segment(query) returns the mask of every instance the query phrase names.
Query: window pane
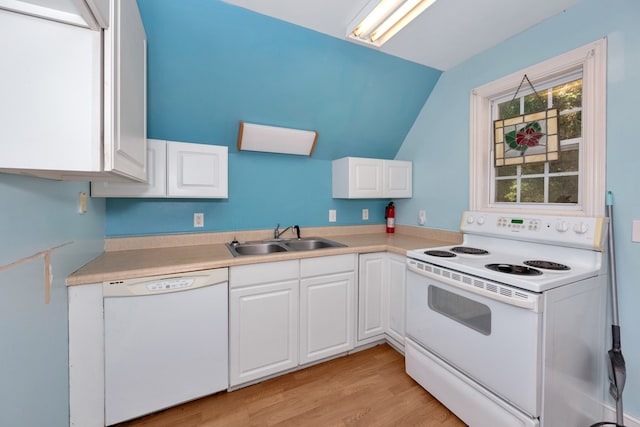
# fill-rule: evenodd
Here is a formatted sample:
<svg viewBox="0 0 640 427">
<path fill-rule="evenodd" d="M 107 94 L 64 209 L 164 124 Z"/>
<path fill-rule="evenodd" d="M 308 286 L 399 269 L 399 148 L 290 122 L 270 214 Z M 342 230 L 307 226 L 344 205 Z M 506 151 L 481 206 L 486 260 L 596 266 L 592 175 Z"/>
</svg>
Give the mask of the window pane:
<svg viewBox="0 0 640 427">
<path fill-rule="evenodd" d="M 581 112 L 577 112 L 564 115 L 560 115 L 558 124 L 559 128 L 558 131 L 560 140 L 570 139 L 577 138 L 581 137 L 582 131 Z"/>
<path fill-rule="evenodd" d="M 496 180 L 496 202 L 517 202 L 517 179 L 507 179 L 505 180 Z"/>
<path fill-rule="evenodd" d="M 580 108 L 582 105 L 582 79 L 578 79 L 578 80 L 554 87 L 552 92 L 553 102 L 553 106 L 561 111 L 569 110 L 575 108 Z"/>
<path fill-rule="evenodd" d="M 574 172 L 578 171 L 579 159 L 579 153 L 578 149 L 571 149 L 567 150 L 560 151 L 559 155 L 559 159 L 556 161 L 549 162 L 549 173 L 568 172 Z"/>
<path fill-rule="evenodd" d="M 498 119 L 504 119 L 514 117 L 520 115 L 520 103 L 518 99 L 502 103 L 498 105 Z"/>
<path fill-rule="evenodd" d="M 545 169 L 544 163 L 538 163 L 534 164 L 522 165 L 522 174 L 524 175 L 539 174 L 543 174 L 544 172 L 544 167 Z"/>
<path fill-rule="evenodd" d="M 521 202 L 526 203 L 544 203 L 544 178 L 530 178 L 528 179 L 522 179 L 521 184 Z"/>
<path fill-rule="evenodd" d="M 498 176 L 516 176 L 517 174 L 517 166 L 513 165 L 514 166 L 504 166 L 496 168 L 497 177 Z"/>
<path fill-rule="evenodd" d="M 527 114 L 547 110 L 547 105 L 544 98 L 545 92 L 542 92 L 538 92 L 538 95 L 534 94 L 531 94 L 524 97 L 524 114 Z"/>
<path fill-rule="evenodd" d="M 578 201 L 578 175 L 573 176 L 551 177 L 549 180 L 549 201 L 552 203 L 569 203 L 576 204 Z"/>
</svg>

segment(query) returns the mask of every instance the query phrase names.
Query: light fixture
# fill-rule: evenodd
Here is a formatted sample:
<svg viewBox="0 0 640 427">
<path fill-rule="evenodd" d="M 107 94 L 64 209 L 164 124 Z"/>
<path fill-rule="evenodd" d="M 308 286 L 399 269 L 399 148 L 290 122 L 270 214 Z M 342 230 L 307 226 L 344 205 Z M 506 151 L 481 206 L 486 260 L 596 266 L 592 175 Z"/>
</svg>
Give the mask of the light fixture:
<svg viewBox="0 0 640 427">
<path fill-rule="evenodd" d="M 248 123 L 240 121 L 238 140 L 238 151 L 245 150 L 298 155 L 311 156 L 318 137 L 318 132 L 314 131 L 294 129 Z"/>
<path fill-rule="evenodd" d="M 348 28 L 351 29 L 347 35 L 350 38 L 369 44 L 380 46 L 392 37 L 437 0 L 376 0 L 365 7 Z"/>
</svg>

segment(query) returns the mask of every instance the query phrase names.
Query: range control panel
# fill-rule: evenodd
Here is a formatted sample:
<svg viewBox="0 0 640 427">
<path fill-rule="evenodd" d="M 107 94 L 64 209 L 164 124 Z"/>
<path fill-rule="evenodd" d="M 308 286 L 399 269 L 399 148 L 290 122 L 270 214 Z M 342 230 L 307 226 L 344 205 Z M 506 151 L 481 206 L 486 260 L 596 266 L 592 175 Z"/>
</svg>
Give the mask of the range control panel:
<svg viewBox="0 0 640 427">
<path fill-rule="evenodd" d="M 467 211 L 463 213 L 460 230 L 465 233 L 544 243 L 598 250 L 602 250 L 608 222 L 608 217 L 577 217 L 530 214 L 523 215 L 486 212 Z"/>
</svg>

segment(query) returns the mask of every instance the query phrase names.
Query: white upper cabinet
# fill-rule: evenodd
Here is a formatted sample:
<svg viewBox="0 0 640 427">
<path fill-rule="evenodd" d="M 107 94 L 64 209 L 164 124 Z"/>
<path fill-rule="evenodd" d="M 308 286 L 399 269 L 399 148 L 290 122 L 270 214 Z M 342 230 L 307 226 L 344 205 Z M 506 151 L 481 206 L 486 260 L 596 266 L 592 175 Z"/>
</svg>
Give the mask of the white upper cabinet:
<svg viewBox="0 0 640 427">
<path fill-rule="evenodd" d="M 0 8 L 10 10 L 42 18 L 96 30 L 109 27 L 109 0 L 0 0 Z"/>
<path fill-rule="evenodd" d="M 408 161 L 374 159 L 368 158 L 346 157 L 332 161 L 332 192 L 333 198 L 357 199 L 362 198 L 412 198 L 412 163 Z"/>
<path fill-rule="evenodd" d="M 217 146 L 202 144 L 176 143 L 167 143 L 167 184 L 169 197 L 195 197 L 228 198 L 228 148 L 224 146 Z"/>
<path fill-rule="evenodd" d="M 92 181 L 91 186 L 91 197 L 97 197 L 180 198 L 228 198 L 228 147 L 158 140 L 149 139 L 147 150 L 147 161 L 148 165 L 146 183 L 115 181 Z"/>
<path fill-rule="evenodd" d="M 146 182 L 117 181 L 111 180 L 91 181 L 91 197 L 128 197 L 151 198 L 155 197 L 160 198 L 167 196 L 167 190 L 166 167 L 167 162 L 166 141 L 150 139 L 147 142 L 147 171 Z"/>
<path fill-rule="evenodd" d="M 104 170 L 141 180 L 145 179 L 146 171 L 146 78 L 146 36 L 135 0 L 113 0 L 111 6 L 112 26 L 105 30 L 104 71 L 104 137 L 105 141 L 104 160 Z"/>
<path fill-rule="evenodd" d="M 408 161 L 390 160 L 383 160 L 383 191 L 384 197 L 393 198 L 412 198 L 412 162 Z"/>
<path fill-rule="evenodd" d="M 18 1 L 0 0 L 0 53 L 4 62 L 12 66 L 0 69 L 0 171 L 55 179 L 84 180 L 117 176 L 142 181 L 146 178 L 146 37 L 135 0 L 94 0 Z M 97 31 L 57 18 L 54 12 L 73 14 L 62 8 L 68 4 L 88 9 L 97 22 Z M 34 13 L 37 8 L 51 10 L 50 15 Z"/>
</svg>

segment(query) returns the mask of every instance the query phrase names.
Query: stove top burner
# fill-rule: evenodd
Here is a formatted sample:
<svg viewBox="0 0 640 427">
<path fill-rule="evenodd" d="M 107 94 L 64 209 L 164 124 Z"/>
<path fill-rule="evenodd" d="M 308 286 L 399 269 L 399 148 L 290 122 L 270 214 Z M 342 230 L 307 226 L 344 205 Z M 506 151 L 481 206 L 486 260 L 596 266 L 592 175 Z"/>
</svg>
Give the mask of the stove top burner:
<svg viewBox="0 0 640 427">
<path fill-rule="evenodd" d="M 456 254 L 453 253 L 448 251 L 438 250 L 426 250 L 428 251 L 424 251 L 424 254 L 437 257 L 448 258 L 456 257 Z"/>
<path fill-rule="evenodd" d="M 533 267 L 550 270 L 561 271 L 567 271 L 571 269 L 566 265 L 554 262 L 541 260 L 528 260 L 523 263 L 528 266 Z"/>
<path fill-rule="evenodd" d="M 542 275 L 542 272 L 534 268 L 524 266 L 509 264 L 488 264 L 484 266 L 491 270 L 498 272 L 510 274 L 522 275 L 533 276 Z"/>
<path fill-rule="evenodd" d="M 474 255 L 486 255 L 490 253 L 486 250 L 478 248 L 463 246 L 452 247 L 451 251 L 457 253 L 461 254 Z"/>
</svg>

